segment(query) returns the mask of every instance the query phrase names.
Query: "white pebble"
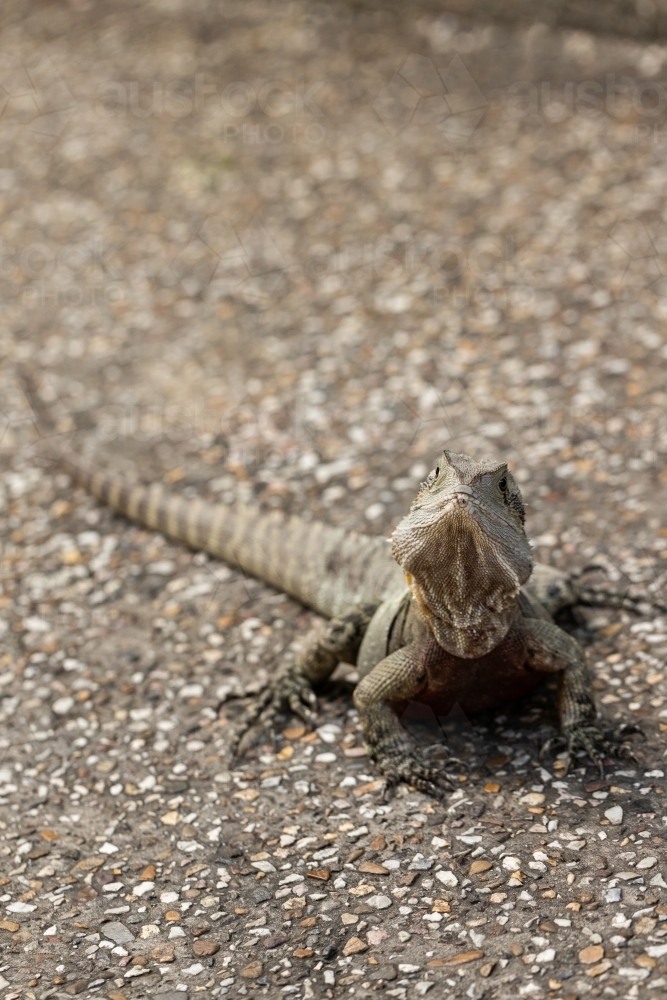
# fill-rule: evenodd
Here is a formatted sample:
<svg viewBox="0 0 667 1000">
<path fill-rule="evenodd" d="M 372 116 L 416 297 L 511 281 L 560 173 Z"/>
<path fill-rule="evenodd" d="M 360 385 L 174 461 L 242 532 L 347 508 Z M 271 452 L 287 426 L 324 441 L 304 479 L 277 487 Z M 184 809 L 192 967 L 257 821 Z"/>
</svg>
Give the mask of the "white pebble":
<svg viewBox="0 0 667 1000">
<path fill-rule="evenodd" d="M 55 714 L 62 715 L 66 714 L 74 707 L 74 698 L 70 696 L 64 696 L 55 700 L 52 705 L 52 710 Z"/>
<path fill-rule="evenodd" d="M 375 909 L 385 909 L 391 906 L 392 902 L 388 896 L 384 895 L 374 895 L 367 898 L 366 904 Z"/>
<path fill-rule="evenodd" d="M 187 684 L 182 687 L 179 692 L 179 696 L 184 699 L 187 698 L 198 698 L 202 697 L 204 693 L 204 689 L 202 685 L 197 683 L 190 683 L 192 684 Z"/>
<path fill-rule="evenodd" d="M 623 811 L 622 807 L 617 805 L 606 810 L 604 814 L 609 821 L 611 825 L 620 825 L 623 820 Z"/>
<path fill-rule="evenodd" d="M 154 882 L 150 881 L 143 881 L 133 887 L 133 895 L 140 897 L 150 892 L 154 887 Z"/>
</svg>

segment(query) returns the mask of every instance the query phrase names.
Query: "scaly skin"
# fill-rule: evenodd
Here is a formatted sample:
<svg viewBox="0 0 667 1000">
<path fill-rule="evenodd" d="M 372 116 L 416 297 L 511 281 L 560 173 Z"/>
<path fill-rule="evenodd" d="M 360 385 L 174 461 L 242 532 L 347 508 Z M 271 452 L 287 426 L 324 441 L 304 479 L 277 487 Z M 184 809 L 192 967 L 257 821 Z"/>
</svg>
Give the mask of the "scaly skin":
<svg viewBox="0 0 667 1000">
<path fill-rule="evenodd" d="M 581 749 L 600 767 L 602 755 L 628 756 L 629 727 L 608 735 L 601 730 L 582 647 L 553 622 L 552 615 L 569 606 L 606 604 L 635 610 L 642 599 L 586 585 L 548 566 L 534 565 L 523 525 L 524 513 L 520 490 L 506 466 L 445 452 L 393 535 L 391 553 L 384 539 L 349 533 L 317 523 L 262 513 L 254 507 L 214 505 L 173 496 L 159 487 L 131 486 L 118 476 L 91 468 L 67 451 L 56 459 L 80 486 L 127 517 L 220 558 L 286 592 L 331 620 L 309 640 L 299 657 L 278 674 L 251 711 L 234 744 L 236 750 L 248 728 L 259 720 L 271 724 L 277 712 L 290 711 L 312 725 L 317 708 L 316 690 L 342 661 L 357 664 L 361 678 L 354 695 L 370 756 L 391 787 L 402 780 L 434 796 L 442 794 L 447 775 L 420 760 L 396 714 L 411 701 L 421 701 L 446 714 L 457 702 L 466 714 L 487 709 L 529 692 L 546 672 L 559 674 L 560 743 L 566 747 L 568 766 Z M 43 434 L 53 432 L 33 379 L 26 377 L 26 390 Z"/>
</svg>

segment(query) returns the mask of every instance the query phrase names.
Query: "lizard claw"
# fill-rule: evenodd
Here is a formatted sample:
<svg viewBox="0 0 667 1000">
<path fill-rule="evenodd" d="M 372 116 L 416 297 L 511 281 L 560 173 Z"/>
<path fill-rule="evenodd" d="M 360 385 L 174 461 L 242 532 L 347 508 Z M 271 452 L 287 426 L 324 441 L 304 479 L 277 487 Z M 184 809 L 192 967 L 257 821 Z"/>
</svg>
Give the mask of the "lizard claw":
<svg viewBox="0 0 667 1000">
<path fill-rule="evenodd" d="M 275 720 L 278 714 L 290 712 L 302 720 L 307 726 L 312 727 L 316 719 L 318 700 L 309 680 L 296 665 L 293 664 L 271 681 L 254 704 L 248 711 L 236 734 L 231 747 L 231 757 L 236 756 L 243 744 L 247 734 L 258 723 L 269 729 L 274 743 L 276 742 Z"/>
<path fill-rule="evenodd" d="M 442 744 L 433 744 L 421 749 L 421 753 L 423 757 L 436 759 L 441 767 L 445 769 L 452 766 L 466 769 L 470 766 L 468 762 L 449 755 L 447 746 Z"/>
<path fill-rule="evenodd" d="M 646 734 L 640 725 L 632 723 L 624 723 L 605 733 L 606 740 L 612 745 L 613 752 L 616 757 L 635 764 L 639 763 L 631 745 L 628 742 L 628 737 L 632 735 L 639 735 L 646 740 Z"/>
<path fill-rule="evenodd" d="M 288 705 L 290 711 L 308 725 L 312 725 L 316 718 L 316 712 L 312 711 L 309 706 L 317 707 L 317 699 L 312 690 L 304 689 L 297 693 L 293 691 L 288 697 Z"/>
<path fill-rule="evenodd" d="M 408 747 L 403 747 L 391 753 L 387 753 L 380 755 L 371 755 L 376 765 L 384 776 L 385 782 L 382 798 L 386 800 L 393 789 L 402 782 L 414 787 L 425 794 L 440 799 L 453 787 L 453 783 L 447 774 L 433 767 L 425 765 L 420 761 L 414 751 Z M 449 788 L 444 788 L 441 784 L 446 784 Z"/>
<path fill-rule="evenodd" d="M 538 760 L 541 762 L 550 754 L 554 751 L 563 749 L 566 744 L 565 737 L 561 734 L 548 738 L 542 745 L 538 754 Z"/>
<path fill-rule="evenodd" d="M 244 750 L 244 741 L 249 731 L 253 728 L 271 700 L 272 696 L 271 686 L 267 686 L 259 695 L 254 703 L 246 712 L 245 717 L 234 735 L 229 752 L 231 761 Z"/>
<path fill-rule="evenodd" d="M 637 762 L 634 754 L 627 742 L 628 736 L 638 732 L 643 734 L 641 728 L 633 724 L 626 724 L 604 733 L 596 723 L 579 723 L 569 727 L 561 734 L 546 741 L 539 754 L 540 761 L 556 747 L 564 747 L 568 753 L 565 759 L 564 774 L 567 774 L 574 763 L 578 752 L 583 750 L 599 770 L 601 777 L 604 777 L 604 758 L 614 757 Z"/>
<path fill-rule="evenodd" d="M 454 757 L 448 757 L 443 763 L 443 767 L 447 767 L 451 765 L 457 766 L 465 769 L 469 769 L 469 763 L 458 758 Z"/>
<path fill-rule="evenodd" d="M 646 734 L 642 727 L 638 724 L 632 723 L 622 723 L 617 727 L 609 731 L 605 734 L 609 740 L 622 741 L 626 740 L 628 736 L 637 734 L 646 739 Z"/>
</svg>

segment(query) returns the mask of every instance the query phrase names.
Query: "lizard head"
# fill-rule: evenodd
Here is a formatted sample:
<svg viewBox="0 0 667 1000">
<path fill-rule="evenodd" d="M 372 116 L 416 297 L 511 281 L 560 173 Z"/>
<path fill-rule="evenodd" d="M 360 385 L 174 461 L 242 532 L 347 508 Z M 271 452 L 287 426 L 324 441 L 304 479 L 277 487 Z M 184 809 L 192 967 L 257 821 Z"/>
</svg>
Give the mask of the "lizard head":
<svg viewBox="0 0 667 1000">
<path fill-rule="evenodd" d="M 491 460 L 474 461 L 470 456 L 445 451 L 436 467 L 427 478 L 407 515 L 398 525 L 391 538 L 393 556 L 403 569 L 420 614 L 428 622 L 439 644 L 454 655 L 466 658 L 478 657 L 490 651 L 504 638 L 515 615 L 519 590 L 532 571 L 533 561 L 529 543 L 524 530 L 525 513 L 520 490 L 507 466 Z"/>
</svg>

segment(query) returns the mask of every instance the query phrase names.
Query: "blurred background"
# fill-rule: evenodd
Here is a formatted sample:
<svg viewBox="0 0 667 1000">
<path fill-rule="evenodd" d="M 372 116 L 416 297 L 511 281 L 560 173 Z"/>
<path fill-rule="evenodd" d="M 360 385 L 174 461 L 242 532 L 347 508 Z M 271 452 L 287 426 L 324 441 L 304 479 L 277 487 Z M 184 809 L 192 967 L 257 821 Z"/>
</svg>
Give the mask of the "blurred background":
<svg viewBox="0 0 667 1000">
<path fill-rule="evenodd" d="M 226 499 L 250 495 L 275 506 L 312 511 L 359 528 L 389 529 L 441 447 L 506 455 L 525 487 L 540 556 L 556 559 L 586 533 L 584 557 L 631 527 L 635 544 L 658 546 L 667 433 L 664 414 L 667 233 L 664 216 L 667 125 L 667 52 L 662 4 L 539 4 L 506 3 L 482 4 L 210 3 L 84 3 L 4 4 L 0 45 L 1 330 L 5 454 L 18 446 L 12 364 L 30 359 L 42 369 L 66 416 L 86 431 L 82 440 L 147 478 L 168 475 Z"/>
</svg>

